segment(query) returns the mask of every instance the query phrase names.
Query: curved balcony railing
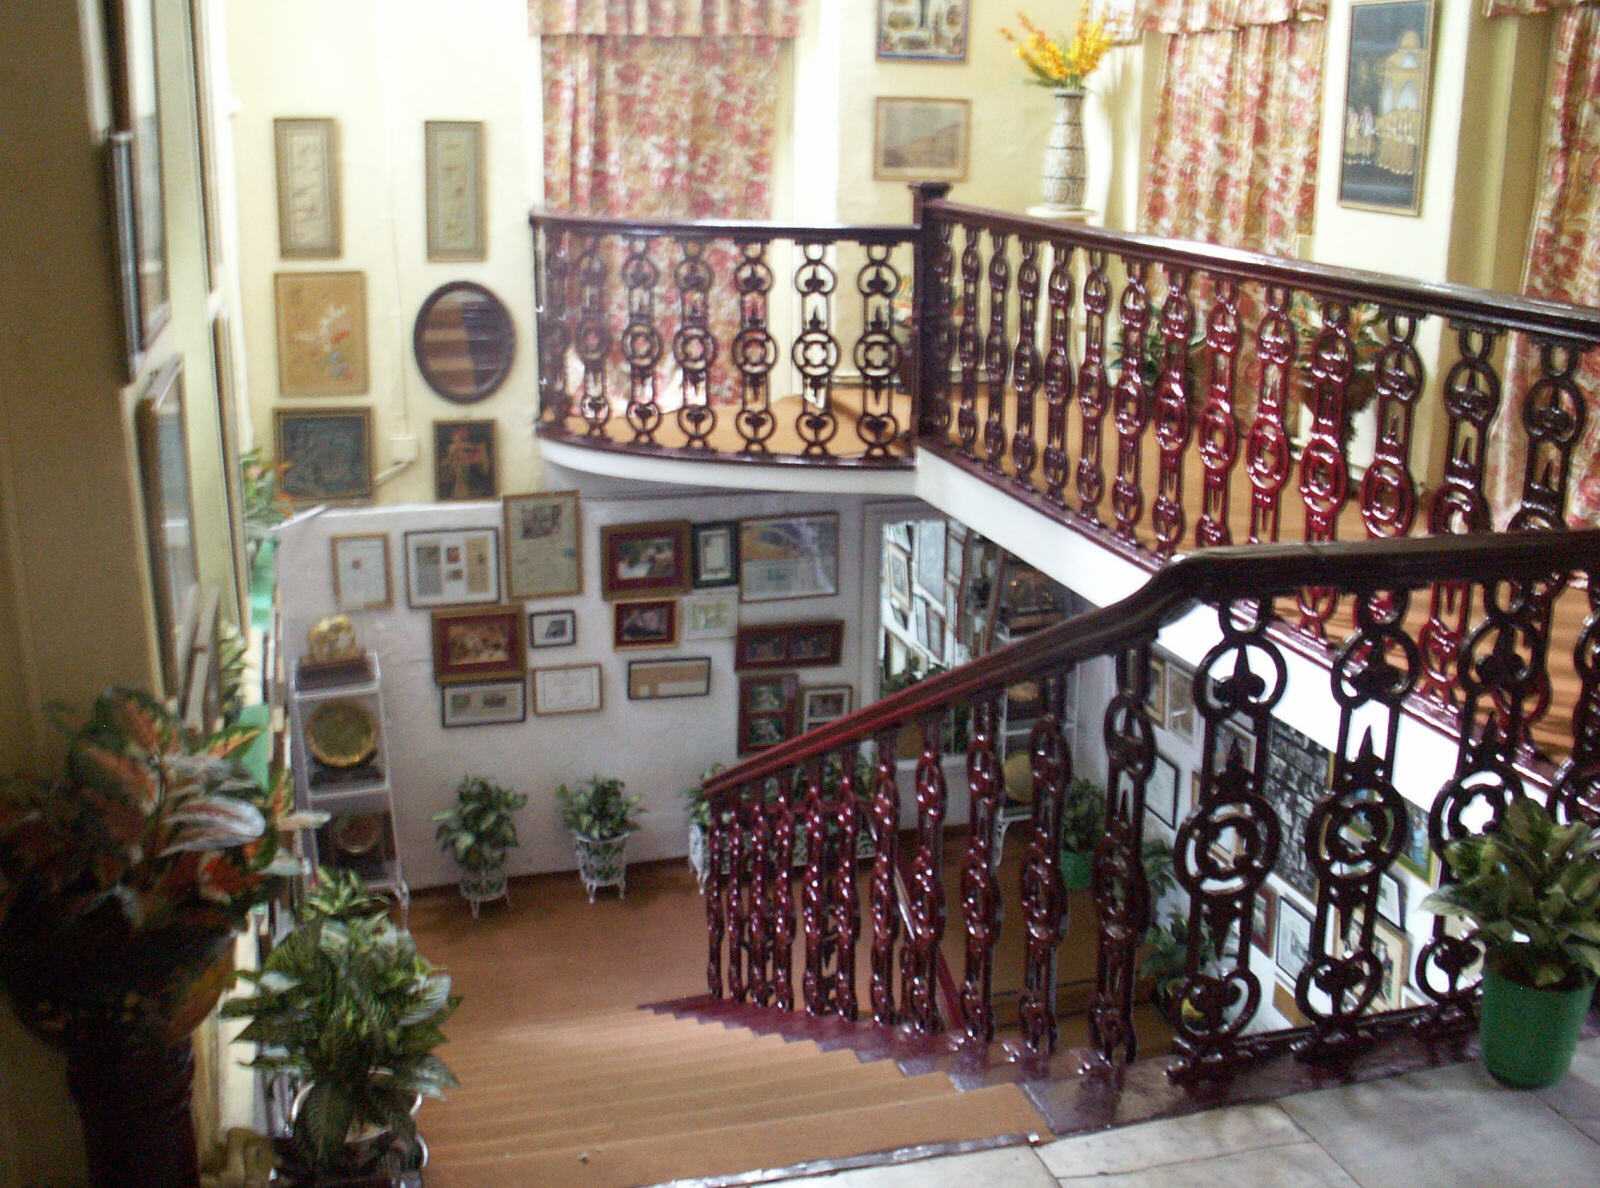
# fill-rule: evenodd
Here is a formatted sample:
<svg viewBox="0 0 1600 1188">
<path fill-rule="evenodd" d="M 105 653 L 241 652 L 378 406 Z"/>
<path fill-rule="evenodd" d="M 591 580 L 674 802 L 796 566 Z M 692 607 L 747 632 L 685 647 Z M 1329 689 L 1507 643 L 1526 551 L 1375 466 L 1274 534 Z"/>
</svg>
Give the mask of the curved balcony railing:
<svg viewBox="0 0 1600 1188">
<path fill-rule="evenodd" d="M 1115 659 L 1116 685 L 1102 723 L 1109 768 L 1106 830 L 1092 861 L 1099 948 L 1088 1018 L 1093 1060 L 1116 1066 L 1138 1055 L 1134 1007 L 1137 953 L 1151 918 L 1151 894 L 1141 862 L 1156 746 L 1147 706 L 1150 650 L 1158 629 L 1201 604 L 1214 609 L 1217 639 L 1193 675 L 1191 693 L 1204 729 L 1194 802 L 1177 814 L 1174 868 L 1189 938 L 1173 1016 L 1178 1080 L 1223 1080 L 1275 1052 L 1319 1062 L 1347 1060 L 1387 1035 L 1460 1036 L 1474 1018 L 1479 943 L 1438 926 L 1410 959 L 1379 931 L 1381 880 L 1394 873 L 1409 834 L 1407 801 L 1424 805 L 1432 855 L 1519 796 L 1541 795 L 1561 817 L 1600 820 L 1600 529 L 1314 544 L 1267 544 L 1206 550 L 1179 558 L 1123 603 L 1071 619 L 755 755 L 706 782 L 712 820 L 707 867 L 708 984 L 712 996 L 852 1022 L 863 1011 L 884 1028 L 984 1045 L 997 1037 L 992 988 L 1003 928 L 1021 934 L 1018 1059 L 1047 1063 L 1059 1042 L 1055 968 L 1069 909 L 1060 862 L 1063 797 L 1075 771 L 1065 705 L 1073 670 L 1102 656 Z M 1405 627 L 1408 598 L 1442 582 L 1473 591 L 1479 608 L 1450 664 L 1459 744 L 1453 770 L 1405 779 L 1398 747 L 1404 700 L 1425 674 L 1421 641 Z M 1570 757 L 1547 781 L 1531 779 L 1517 764 L 1517 739 L 1546 677 L 1550 640 L 1541 616 L 1550 590 L 1570 583 L 1588 591 L 1588 611 L 1572 657 L 1580 676 Z M 1029 743 L 1033 796 L 1015 899 L 1021 911 L 1001 917 L 995 823 L 1002 790 L 997 718 L 1007 689 L 1024 680 L 1044 691 Z M 1301 679 L 1326 682 L 1318 695 L 1338 733 L 1313 804 L 1292 826 L 1279 817 L 1283 794 L 1266 745 L 1227 745 L 1230 728 L 1263 741 L 1286 694 L 1305 702 Z M 1270 877 L 1302 882 L 1310 921 L 1301 963 L 1290 962 L 1293 1008 L 1305 1025 L 1263 1029 L 1257 1016 L 1275 980 L 1256 947 Z M 1306 588 L 1333 590 L 1359 608 L 1331 668 L 1291 664 L 1272 626 L 1274 600 Z M 955 795 L 968 797 L 971 825 L 961 858 L 959 903 L 949 905 L 940 875 L 947 812 Z M 964 793 L 950 788 L 941 759 L 940 724 L 960 710 L 972 721 Z M 915 770 L 916 829 L 902 836 L 895 743 L 909 728 L 922 739 Z M 949 929 L 964 941 L 957 1019 L 941 1018 L 936 973 Z M 867 828 L 876 848 L 869 868 L 857 869 L 857 831 Z M 857 943 L 867 948 L 867 985 L 857 986 Z M 1398 987 L 1410 984 L 1418 1005 L 1402 1004 Z M 789 875 L 802 837 L 804 867 Z"/>
</svg>

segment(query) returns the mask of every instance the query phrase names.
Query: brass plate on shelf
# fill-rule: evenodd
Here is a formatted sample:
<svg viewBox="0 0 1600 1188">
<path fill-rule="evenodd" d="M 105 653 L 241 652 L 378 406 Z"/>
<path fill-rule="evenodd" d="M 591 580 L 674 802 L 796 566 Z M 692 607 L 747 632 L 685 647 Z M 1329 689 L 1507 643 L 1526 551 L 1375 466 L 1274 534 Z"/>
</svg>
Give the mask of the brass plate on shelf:
<svg viewBox="0 0 1600 1188">
<path fill-rule="evenodd" d="M 381 818 L 375 814 L 352 814 L 335 819 L 330 828 L 330 837 L 336 847 L 343 853 L 352 857 L 359 857 L 374 849 L 382 837 L 383 827 Z"/>
<path fill-rule="evenodd" d="M 342 769 L 356 767 L 370 760 L 376 752 L 378 740 L 378 725 L 372 714 L 360 703 L 352 700 L 340 699 L 321 703 L 309 716 L 305 725 L 306 744 L 313 757 L 326 766 Z"/>
</svg>

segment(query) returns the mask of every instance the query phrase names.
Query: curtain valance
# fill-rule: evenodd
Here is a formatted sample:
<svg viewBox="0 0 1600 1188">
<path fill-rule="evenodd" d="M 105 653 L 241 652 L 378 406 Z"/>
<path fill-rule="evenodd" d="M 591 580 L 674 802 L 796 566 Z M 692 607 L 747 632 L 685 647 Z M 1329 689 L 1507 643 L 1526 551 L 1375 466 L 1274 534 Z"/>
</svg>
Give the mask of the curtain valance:
<svg viewBox="0 0 1600 1188">
<path fill-rule="evenodd" d="M 1484 15 L 1490 17 L 1539 14 L 1561 9 L 1600 5 L 1600 0 L 1484 0 Z"/>
<path fill-rule="evenodd" d="M 1174 34 L 1227 31 L 1250 27 L 1295 22 L 1321 22 L 1327 19 L 1328 0 L 1140 0 L 1139 26 L 1147 31 Z"/>
<path fill-rule="evenodd" d="M 685 38 L 737 36 L 794 37 L 798 33 L 803 0 L 528 0 L 530 35 L 637 36 Z"/>
</svg>

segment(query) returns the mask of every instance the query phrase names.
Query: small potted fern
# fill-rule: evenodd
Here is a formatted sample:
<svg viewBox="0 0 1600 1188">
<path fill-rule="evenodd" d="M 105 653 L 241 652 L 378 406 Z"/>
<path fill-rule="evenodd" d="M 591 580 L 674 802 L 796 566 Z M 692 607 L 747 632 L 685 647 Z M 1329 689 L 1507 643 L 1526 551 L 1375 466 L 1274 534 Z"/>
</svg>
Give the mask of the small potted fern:
<svg viewBox="0 0 1600 1188">
<path fill-rule="evenodd" d="M 573 835 L 580 876 L 591 903 L 598 888 L 615 885 L 625 897 L 625 847 L 628 836 L 640 829 L 636 818 L 641 811 L 641 796 L 626 796 L 624 780 L 595 774 L 569 789 L 564 783 L 557 788 L 556 797 L 563 824 Z"/>
<path fill-rule="evenodd" d="M 456 804 L 430 818 L 437 825 L 436 838 L 442 849 L 453 857 L 461 871 L 459 885 L 462 896 L 469 902 L 474 918 L 482 903 L 498 898 L 508 898 L 506 864 L 509 851 L 520 843 L 512 815 L 527 805 L 527 794 L 511 790 L 479 776 L 465 776 L 456 787 Z"/>
</svg>

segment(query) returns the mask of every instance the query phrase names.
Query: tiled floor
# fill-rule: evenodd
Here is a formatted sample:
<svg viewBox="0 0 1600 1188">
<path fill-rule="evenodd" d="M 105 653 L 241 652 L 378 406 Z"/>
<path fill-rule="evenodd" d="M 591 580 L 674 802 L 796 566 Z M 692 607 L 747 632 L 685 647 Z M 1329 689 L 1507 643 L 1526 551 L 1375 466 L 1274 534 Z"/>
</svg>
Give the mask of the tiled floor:
<svg viewBox="0 0 1600 1188">
<path fill-rule="evenodd" d="M 1247 1105 L 1060 1140 L 1036 1148 L 1012 1147 L 797 1180 L 808 1188 L 1050 1188 L 1091 1184 L 1119 1188 L 1344 1186 L 1414 1188 L 1540 1186 L 1567 1188 L 1600 1183 L 1600 1038 L 1582 1043 L 1570 1075 L 1558 1085 L 1536 1093 L 1501 1088 L 1474 1062 L 1379 1081 L 1305 1093 L 1270 1104 Z"/>
</svg>

